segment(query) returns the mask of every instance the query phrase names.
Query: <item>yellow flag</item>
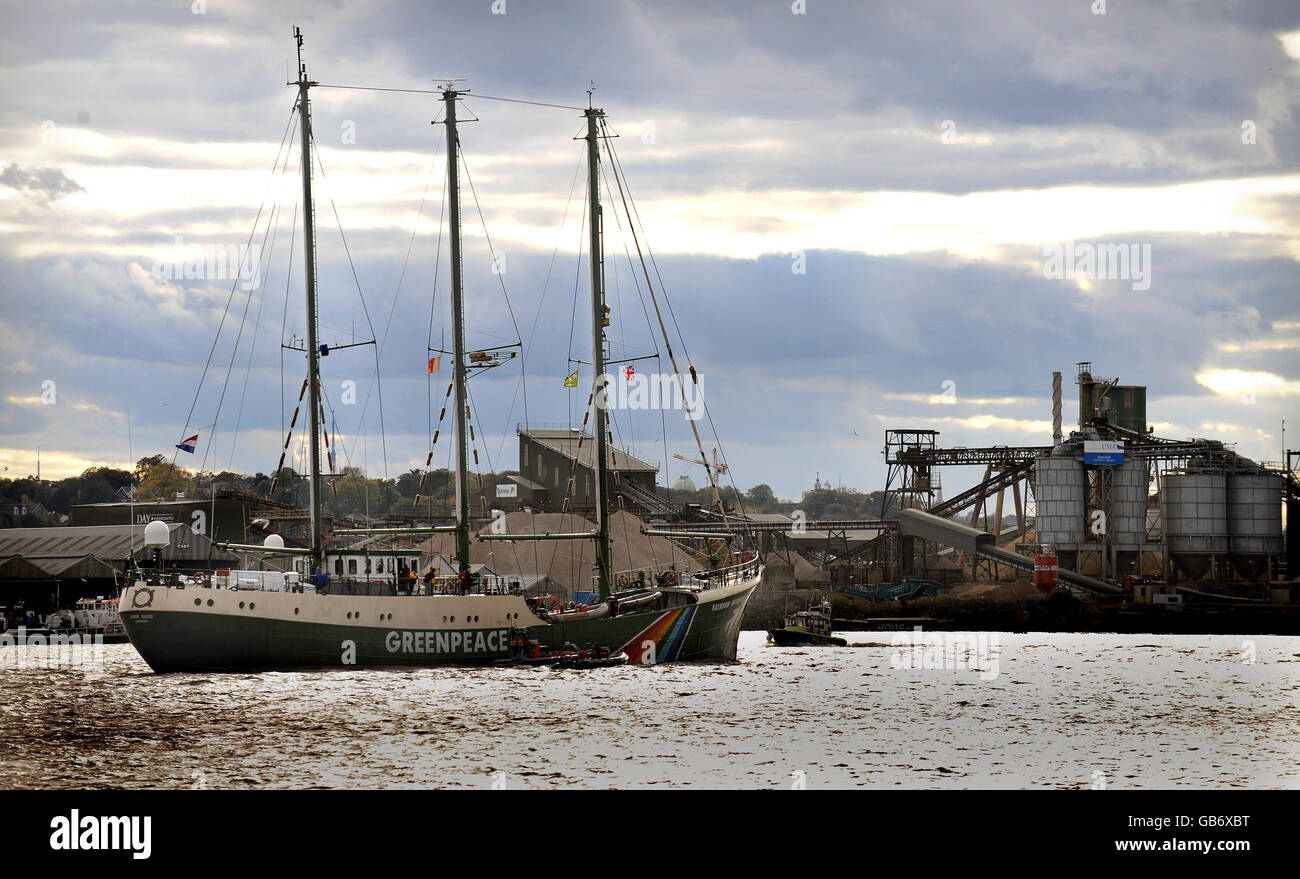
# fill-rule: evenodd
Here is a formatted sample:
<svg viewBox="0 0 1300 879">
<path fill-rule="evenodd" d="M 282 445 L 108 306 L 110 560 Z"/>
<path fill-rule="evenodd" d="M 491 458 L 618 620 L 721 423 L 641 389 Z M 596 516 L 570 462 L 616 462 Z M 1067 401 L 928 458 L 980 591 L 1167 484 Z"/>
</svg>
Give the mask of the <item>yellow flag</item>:
<svg viewBox="0 0 1300 879">
<path fill-rule="evenodd" d="M 576 370 L 564 379 L 564 387 L 569 388 L 576 388 L 578 385 L 579 372 Z"/>
</svg>

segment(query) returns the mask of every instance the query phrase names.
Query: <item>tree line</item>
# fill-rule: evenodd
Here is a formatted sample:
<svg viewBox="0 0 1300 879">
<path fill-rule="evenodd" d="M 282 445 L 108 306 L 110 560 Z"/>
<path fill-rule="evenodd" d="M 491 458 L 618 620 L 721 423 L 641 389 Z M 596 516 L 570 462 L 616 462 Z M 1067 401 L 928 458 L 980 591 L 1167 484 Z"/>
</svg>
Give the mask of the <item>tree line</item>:
<svg viewBox="0 0 1300 879">
<path fill-rule="evenodd" d="M 38 480 L 33 477 L 0 479 L 0 527 L 26 527 L 55 524 L 76 505 L 131 500 L 140 502 L 212 497 L 213 492 L 236 492 L 302 508 L 308 503 L 307 477 L 286 466 L 276 479 L 267 473 L 195 472 L 174 465 L 162 455 L 141 458 L 131 470 L 98 466 L 62 480 Z M 346 517 L 377 516 L 416 512 L 415 500 L 418 492 L 420 512 L 450 511 L 455 499 L 454 474 L 448 470 L 409 470 L 394 478 L 367 477 L 358 467 L 348 467 L 324 477 L 323 504 L 327 513 Z M 768 484 L 759 484 L 742 493 L 730 485 L 719 490 L 725 507 L 730 512 L 794 514 L 799 509 L 808 520 L 874 518 L 880 514 L 881 493 L 829 488 L 806 492 L 799 501 L 779 499 Z M 518 471 L 471 474 L 469 487 L 473 512 L 497 506 L 494 487 Z M 708 486 L 693 492 L 660 488 L 659 493 L 673 503 L 695 503 L 707 509 L 715 506 Z M 38 504 L 51 515 L 30 511 Z"/>
</svg>

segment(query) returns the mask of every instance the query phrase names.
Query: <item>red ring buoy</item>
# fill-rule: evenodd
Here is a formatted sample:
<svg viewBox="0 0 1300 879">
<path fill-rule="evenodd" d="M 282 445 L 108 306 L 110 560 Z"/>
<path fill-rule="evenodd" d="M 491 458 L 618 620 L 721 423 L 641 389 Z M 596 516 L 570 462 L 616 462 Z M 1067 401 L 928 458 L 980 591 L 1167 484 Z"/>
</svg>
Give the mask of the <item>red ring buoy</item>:
<svg viewBox="0 0 1300 879">
<path fill-rule="evenodd" d="M 666 573 L 665 582 L 670 586 L 675 586 L 677 583 L 677 577 L 675 572 L 670 571 Z"/>
<path fill-rule="evenodd" d="M 617 580 L 617 584 L 621 587 L 626 587 L 629 585 L 630 579 L 626 573 L 618 574 Z"/>
<path fill-rule="evenodd" d="M 152 605 L 154 598 L 154 589 L 151 587 L 142 587 L 136 589 L 132 596 L 132 608 L 147 608 Z M 147 594 L 147 599 L 143 602 L 140 600 L 141 596 Z"/>
</svg>

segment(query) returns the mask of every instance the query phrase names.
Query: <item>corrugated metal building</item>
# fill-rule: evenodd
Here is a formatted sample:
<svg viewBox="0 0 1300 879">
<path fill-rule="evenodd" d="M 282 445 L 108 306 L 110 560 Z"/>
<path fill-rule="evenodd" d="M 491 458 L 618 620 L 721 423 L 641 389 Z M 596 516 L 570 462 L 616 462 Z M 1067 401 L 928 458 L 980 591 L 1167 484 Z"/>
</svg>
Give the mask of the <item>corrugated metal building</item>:
<svg viewBox="0 0 1300 879">
<path fill-rule="evenodd" d="M 518 485 L 518 505 L 530 507 L 536 511 L 559 510 L 568 491 L 568 480 L 572 474 L 575 481 L 568 509 L 589 509 L 595 507 L 595 438 L 575 428 L 547 429 L 520 428 L 519 432 L 520 446 L 520 475 L 508 477 Z M 610 472 L 618 471 L 620 483 L 632 482 L 653 491 L 657 470 L 655 466 L 612 447 L 608 450 Z"/>
<path fill-rule="evenodd" d="M 119 585 L 127 567 L 127 559 L 133 552 L 142 564 L 151 564 L 153 555 L 143 547 L 144 527 L 129 525 L 0 529 L 0 607 L 26 602 L 43 612 L 50 612 L 57 605 L 70 606 L 77 598 L 111 594 Z M 164 563 L 190 569 L 237 566 L 241 558 L 236 554 L 213 550 L 207 537 L 196 533 L 185 524 L 169 523 L 170 545 L 161 552 Z"/>
</svg>

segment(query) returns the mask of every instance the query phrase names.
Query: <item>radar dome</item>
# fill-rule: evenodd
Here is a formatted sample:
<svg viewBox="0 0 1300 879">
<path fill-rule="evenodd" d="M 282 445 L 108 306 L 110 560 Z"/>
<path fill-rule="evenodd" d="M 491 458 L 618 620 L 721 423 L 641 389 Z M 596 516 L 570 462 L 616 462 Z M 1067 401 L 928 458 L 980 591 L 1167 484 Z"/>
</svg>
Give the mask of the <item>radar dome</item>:
<svg viewBox="0 0 1300 879">
<path fill-rule="evenodd" d="M 697 493 L 697 488 L 694 482 L 687 475 L 683 475 L 676 480 L 673 486 L 673 491 L 678 492 Z"/>
<path fill-rule="evenodd" d="M 167 524 L 160 520 L 153 520 L 146 525 L 144 532 L 144 545 L 147 547 L 164 547 L 170 545 L 170 531 Z"/>
<path fill-rule="evenodd" d="M 281 535 L 273 533 L 267 536 L 264 541 L 264 547 L 275 549 L 285 548 L 284 540 Z"/>
</svg>

